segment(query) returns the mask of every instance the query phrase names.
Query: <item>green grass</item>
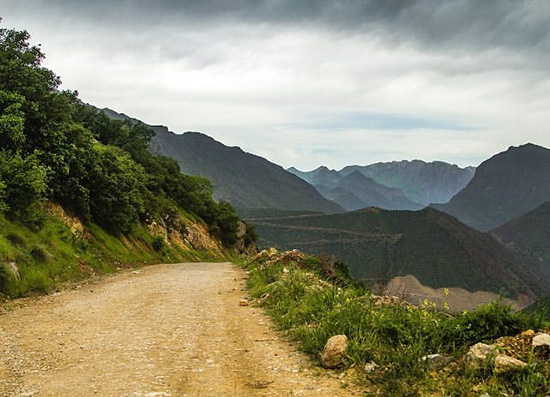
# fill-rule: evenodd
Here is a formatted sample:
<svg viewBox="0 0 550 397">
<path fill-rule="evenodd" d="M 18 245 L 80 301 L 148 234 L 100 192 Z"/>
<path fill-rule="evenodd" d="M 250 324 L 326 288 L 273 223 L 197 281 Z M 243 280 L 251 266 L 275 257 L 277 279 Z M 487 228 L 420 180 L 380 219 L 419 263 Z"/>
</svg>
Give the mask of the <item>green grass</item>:
<svg viewBox="0 0 550 397">
<path fill-rule="evenodd" d="M 481 371 L 472 371 L 463 364 L 461 358 L 472 344 L 482 341 L 492 342 L 498 337 L 515 335 L 526 329 L 539 328 L 550 325 L 535 318 L 512 312 L 511 308 L 497 302 L 483 306 L 474 311 L 455 315 L 435 310 L 430 301 L 418 307 L 405 304 L 397 305 L 376 305 L 370 292 L 341 273 L 329 277 L 324 269 L 328 266 L 320 260 L 307 260 L 300 263 L 295 262 L 283 264 L 250 263 L 246 265 L 249 271 L 248 286 L 250 293 L 274 320 L 277 326 L 292 339 L 298 341 L 301 349 L 317 360 L 327 340 L 333 335 L 345 334 L 348 338 L 345 367 L 363 368 L 364 364 L 372 360 L 381 366 L 378 371 L 363 375 L 363 383 L 376 384 L 384 395 L 421 395 L 444 390 L 447 395 L 465 395 L 475 390 L 484 390 L 490 394 L 507 393 L 534 396 L 550 392 L 547 378 L 548 364 L 534 363 L 526 370 L 508 377 L 494 374 L 491 367 Z M 436 371 L 430 368 L 420 359 L 424 356 L 436 353 L 444 354 L 452 359 L 452 363 L 444 369 Z"/>
<path fill-rule="evenodd" d="M 151 234 L 145 226 L 135 226 L 131 233 L 124 235 L 111 235 L 95 224 L 88 225 L 84 236 L 74 235 L 68 226 L 54 216 L 46 216 L 40 230 L 30 229 L 22 224 L 10 221 L 0 215 L 0 294 L 13 298 L 51 292 L 64 283 L 79 281 L 97 274 L 113 273 L 118 269 L 124 267 L 164 262 L 209 261 L 223 260 L 229 257 L 227 253 L 198 251 L 189 246 L 182 246 L 168 242 L 159 247 L 159 237 Z M 20 275 L 19 279 L 11 275 L 9 262 L 15 263 Z"/>
</svg>

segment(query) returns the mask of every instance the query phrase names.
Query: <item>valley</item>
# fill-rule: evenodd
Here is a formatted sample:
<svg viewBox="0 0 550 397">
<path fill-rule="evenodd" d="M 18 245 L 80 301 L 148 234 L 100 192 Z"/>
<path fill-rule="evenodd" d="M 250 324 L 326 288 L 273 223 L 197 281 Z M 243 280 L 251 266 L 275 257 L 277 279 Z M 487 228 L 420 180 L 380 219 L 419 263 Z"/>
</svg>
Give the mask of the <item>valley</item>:
<svg viewBox="0 0 550 397">
<path fill-rule="evenodd" d="M 417 89 L 398 107 L 378 92 L 329 79 L 312 91 L 321 108 L 311 107 L 300 96 L 310 92 L 300 82 L 313 69 L 340 70 L 339 63 L 359 52 L 336 53 L 335 59 L 309 62 L 298 72 L 283 51 L 257 65 L 265 45 L 284 49 L 292 35 L 270 37 L 254 50 L 247 50 L 246 64 L 218 63 L 210 56 L 221 48 L 195 36 L 163 46 L 150 43 L 148 55 L 125 61 L 119 75 L 102 65 L 103 94 L 84 98 L 110 98 L 117 110 L 89 104 L 44 65 L 45 55 L 27 31 L 0 27 L 0 394 L 12 397 L 104 395 L 148 397 L 234 395 L 388 396 L 499 395 L 548 396 L 550 384 L 550 149 L 533 143 L 499 147 L 524 135 L 548 144 L 544 134 L 529 134 L 547 105 L 519 96 L 538 110 L 516 131 L 518 115 L 503 116 L 513 106 L 504 106 L 492 131 L 472 110 L 472 102 L 462 98 L 465 110 L 442 111 L 416 82 L 428 81 L 415 75 L 392 78 L 392 93 Z M 120 109 L 163 122 L 171 105 L 181 119 L 173 125 L 194 130 L 175 134 L 165 125 L 149 124 L 117 108 L 125 95 L 134 105 Z M 231 40 L 255 25 L 256 12 L 242 10 L 246 20 Z M 218 93 L 226 78 L 247 64 L 256 65 Z M 285 99 L 274 94 L 288 85 L 302 87 Z M 119 45 L 107 59 L 117 65 L 126 49 Z M 264 77 L 290 71 L 280 87 Z M 288 25 L 316 29 L 317 24 L 303 24 L 299 15 Z M 321 7 L 328 17 L 345 6 L 340 1 L 332 8 Z M 88 40 L 106 47 L 127 35 L 116 35 L 117 40 Z M 158 102 L 154 95 L 168 87 L 173 91 Z M 94 30 L 113 15 L 102 13 L 101 21 L 93 19 Z M 244 146 L 228 146 L 221 141 L 229 136 Z M 148 72 L 145 80 L 131 77 L 142 68 Z M 272 34 L 271 23 L 261 23 L 263 34 Z M 240 104 L 234 90 L 241 90 L 248 99 Z M 70 70 L 93 75 L 90 69 L 71 66 Z M 365 103 L 347 103 L 350 96 L 362 97 Z M 403 58 L 428 62 L 410 52 Z M 229 45 L 224 56 L 242 51 Z M 172 64 L 160 66 L 175 50 Z M 157 30 L 152 36 L 170 35 L 168 30 Z M 364 107 L 375 94 L 377 106 Z M 298 169 L 307 164 L 316 166 L 311 172 Z M 212 36 L 227 44 L 225 33 Z M 134 14 L 125 9 L 119 13 L 131 19 Z M 428 115 L 409 105 L 429 108 Z M 111 88 L 121 79 L 125 89 Z M 350 39 L 344 30 L 339 45 Z M 500 138 L 500 127 L 512 135 Z M 264 90 L 274 96 L 263 102 Z M 135 94 L 147 86 L 147 96 Z M 270 71 L 273 62 L 285 64 Z M 197 52 L 205 57 L 190 61 Z"/>
</svg>

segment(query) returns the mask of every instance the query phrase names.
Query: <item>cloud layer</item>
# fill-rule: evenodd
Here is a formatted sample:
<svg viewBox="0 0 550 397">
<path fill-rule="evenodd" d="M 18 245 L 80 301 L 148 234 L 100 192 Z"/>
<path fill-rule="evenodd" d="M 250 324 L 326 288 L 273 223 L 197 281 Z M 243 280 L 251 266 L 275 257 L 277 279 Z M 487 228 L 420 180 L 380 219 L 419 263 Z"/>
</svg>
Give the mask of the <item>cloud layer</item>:
<svg viewBox="0 0 550 397">
<path fill-rule="evenodd" d="M 27 29 L 47 54 L 46 65 L 61 75 L 65 88 L 78 89 L 83 100 L 123 112 L 151 123 L 168 125 L 173 131 L 200 130 L 227 144 L 237 145 L 285 166 L 313 168 L 321 164 L 333 167 L 400 159 L 440 159 L 465 165 L 477 163 L 500 150 L 529 141 L 550 147 L 550 112 L 550 4 L 545 1 L 404 0 L 294 1 L 287 0 L 187 1 L 28 1 L 0 0 L 5 26 Z"/>
</svg>

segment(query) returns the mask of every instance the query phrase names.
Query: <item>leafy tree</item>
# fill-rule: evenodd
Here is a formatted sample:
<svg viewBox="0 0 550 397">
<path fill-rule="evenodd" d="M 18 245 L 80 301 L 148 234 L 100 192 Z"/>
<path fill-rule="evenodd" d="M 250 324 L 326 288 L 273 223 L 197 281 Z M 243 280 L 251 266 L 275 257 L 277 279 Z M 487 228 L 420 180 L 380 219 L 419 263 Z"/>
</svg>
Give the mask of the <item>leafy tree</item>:
<svg viewBox="0 0 550 397">
<path fill-rule="evenodd" d="M 119 232 L 129 232 L 133 223 L 137 222 L 145 211 L 143 197 L 146 189 L 144 184 L 145 176 L 142 168 L 131 159 L 129 155 L 120 149 L 112 146 L 97 145 L 93 146 L 94 157 L 85 182 L 90 194 L 90 212 L 94 220 L 112 231 Z"/>
<path fill-rule="evenodd" d="M 220 238 L 220 239 L 225 246 L 233 246 L 237 241 L 237 232 L 239 219 L 233 207 L 229 203 L 221 201 L 218 205 L 217 204 L 215 221 L 211 227 L 211 231 Z"/>
<path fill-rule="evenodd" d="M 24 112 L 21 110 L 25 99 L 20 95 L 0 90 L 0 147 L 3 149 L 14 150 L 21 150 L 25 141 L 24 128 Z"/>
<path fill-rule="evenodd" d="M 25 221 L 34 222 L 37 218 L 37 206 L 45 197 L 47 190 L 47 170 L 39 161 L 36 156 L 23 157 L 19 154 L 14 154 L 3 150 L 0 154 L 0 186 L 4 186 L 4 189 L 0 189 L 3 196 L 3 204 L 4 210 L 12 217 L 19 218 Z"/>
</svg>

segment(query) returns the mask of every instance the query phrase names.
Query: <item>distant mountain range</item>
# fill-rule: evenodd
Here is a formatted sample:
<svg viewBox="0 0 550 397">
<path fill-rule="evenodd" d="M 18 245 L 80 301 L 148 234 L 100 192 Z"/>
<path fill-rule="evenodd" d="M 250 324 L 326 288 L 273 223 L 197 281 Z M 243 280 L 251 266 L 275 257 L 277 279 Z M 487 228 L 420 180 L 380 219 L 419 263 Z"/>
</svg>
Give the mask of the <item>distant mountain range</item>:
<svg viewBox="0 0 550 397">
<path fill-rule="evenodd" d="M 455 218 L 431 208 L 420 211 L 387 211 L 374 208 L 334 215 L 289 216 L 277 218 L 253 220 L 265 246 L 274 245 L 281 249 L 301 249 L 307 252 L 331 254 L 345 262 L 355 277 L 367 280 L 388 280 L 397 276 L 414 275 L 422 284 L 433 288 L 450 287 L 459 287 L 472 291 L 487 291 L 499 293 L 505 290 L 512 295 L 526 294 L 532 296 L 541 296 L 549 289 L 531 267 L 520 262 L 490 235 L 465 226 Z"/>
<path fill-rule="evenodd" d="M 424 206 L 434 203 L 446 203 L 458 192 L 465 187 L 472 178 L 475 172 L 475 167 L 460 168 L 456 165 L 440 161 L 426 162 L 420 160 L 384 162 L 363 166 L 354 165 L 343 168 L 339 173 L 345 176 L 357 171 L 379 183 L 386 186 L 399 189 L 411 200 Z"/>
<path fill-rule="evenodd" d="M 455 194 L 467 185 L 476 170 L 472 167 L 463 168 L 443 162 L 433 162 L 429 163 L 418 160 L 412 161 L 398 161 L 386 163 L 378 163 L 366 166 L 348 166 L 339 171 L 331 170 L 323 166 L 308 172 L 301 171 L 293 167 L 287 170 L 291 172 L 312 184 L 325 197 L 338 203 L 347 210 L 354 210 L 371 206 L 379 207 L 384 209 L 413 210 L 420 209 L 432 203 L 445 203 Z"/>
<path fill-rule="evenodd" d="M 352 172 L 344 176 L 340 173 L 334 170 L 330 170 L 326 167 L 320 167 L 313 171 L 309 172 L 303 172 L 292 167 L 287 170 L 297 175 L 311 184 L 326 198 L 336 202 L 349 211 L 373 206 L 386 209 L 401 209 L 414 210 L 421 209 L 423 206 L 408 199 L 401 190 L 394 188 L 390 188 L 379 183 L 357 171 Z"/>
<path fill-rule="evenodd" d="M 482 231 L 488 231 L 501 225 L 536 208 L 545 202 L 550 200 L 550 150 L 533 144 L 528 144 L 517 147 L 511 147 L 506 151 L 498 154 L 483 162 L 477 169 L 473 178 L 464 189 L 458 193 L 446 204 L 433 205 L 438 209 L 454 216 L 468 225 Z"/>
</svg>

